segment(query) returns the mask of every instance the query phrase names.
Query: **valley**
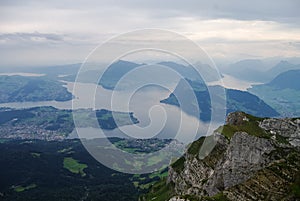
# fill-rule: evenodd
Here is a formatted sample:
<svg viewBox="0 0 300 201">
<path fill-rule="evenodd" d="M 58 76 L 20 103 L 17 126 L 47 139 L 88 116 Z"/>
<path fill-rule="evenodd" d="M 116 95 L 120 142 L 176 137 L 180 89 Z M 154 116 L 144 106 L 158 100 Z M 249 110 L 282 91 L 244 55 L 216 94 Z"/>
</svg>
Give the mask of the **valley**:
<svg viewBox="0 0 300 201">
<path fill-rule="evenodd" d="M 161 170 L 151 174 L 133 175 L 117 172 L 99 163 L 88 153 L 79 140 L 50 141 L 32 140 L 23 140 L 1 139 L 0 144 L 0 199 L 4 201 L 15 200 L 15 201 L 42 200 L 61 200 L 70 201 L 79 199 L 109 201 L 113 200 L 128 201 L 137 200 L 140 193 L 147 192 L 147 190 L 154 182 L 166 177 L 166 173 L 167 169 Z M 127 150 L 132 149 L 141 152 L 153 152 L 158 148 L 166 145 L 168 141 L 154 139 L 151 141 L 142 141 L 135 143 L 126 139 L 112 138 L 111 141 L 118 146 Z"/>
</svg>

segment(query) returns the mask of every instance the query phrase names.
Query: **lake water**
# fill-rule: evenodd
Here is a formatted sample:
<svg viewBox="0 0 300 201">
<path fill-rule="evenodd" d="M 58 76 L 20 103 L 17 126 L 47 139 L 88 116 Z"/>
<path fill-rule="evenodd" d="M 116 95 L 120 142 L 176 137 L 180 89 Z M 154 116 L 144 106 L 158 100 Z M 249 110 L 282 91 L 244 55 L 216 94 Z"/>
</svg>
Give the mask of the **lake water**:
<svg viewBox="0 0 300 201">
<path fill-rule="evenodd" d="M 170 91 L 165 89 L 153 86 L 145 87 L 131 94 L 130 102 L 125 101 L 128 95 L 125 91 L 115 91 L 107 90 L 98 85 L 83 83 L 77 83 L 76 87 L 76 91 L 73 91 L 74 83 L 69 82 L 65 85 L 70 92 L 74 94 L 75 98 L 73 101 L 73 109 L 87 108 L 104 109 L 111 110 L 111 98 L 113 94 L 115 98 L 113 102 L 118 107 L 113 107 L 114 112 L 115 111 L 133 112 L 140 122 L 135 125 L 127 125 L 113 130 L 105 131 L 105 133 L 99 132 L 99 129 L 93 128 L 78 128 L 79 132 L 84 134 L 83 138 L 88 138 L 103 137 L 104 134 L 109 137 L 123 137 L 146 138 L 156 137 L 161 138 L 173 138 L 186 143 L 190 142 L 202 135 L 206 135 L 209 125 L 198 120 L 197 118 L 190 116 L 183 112 L 178 107 L 160 103 L 160 100 L 167 98 L 176 85 L 169 86 Z M 0 104 L 0 107 L 27 108 L 41 106 L 52 106 L 61 109 L 72 109 L 72 101 L 61 102 L 53 101 L 44 101 L 42 102 L 32 102 L 10 103 Z M 210 126 L 210 132 L 219 126 L 219 122 Z M 70 138 L 78 138 L 75 129 L 70 136 Z"/>
<path fill-rule="evenodd" d="M 227 88 L 240 90 L 243 91 L 247 91 L 248 88 L 251 88 L 252 85 L 261 84 L 263 83 L 256 82 L 252 82 L 241 80 L 232 76 L 225 74 L 224 73 L 222 79 L 217 81 L 207 83 L 211 86 L 215 85 L 219 85 L 223 86 Z"/>
</svg>

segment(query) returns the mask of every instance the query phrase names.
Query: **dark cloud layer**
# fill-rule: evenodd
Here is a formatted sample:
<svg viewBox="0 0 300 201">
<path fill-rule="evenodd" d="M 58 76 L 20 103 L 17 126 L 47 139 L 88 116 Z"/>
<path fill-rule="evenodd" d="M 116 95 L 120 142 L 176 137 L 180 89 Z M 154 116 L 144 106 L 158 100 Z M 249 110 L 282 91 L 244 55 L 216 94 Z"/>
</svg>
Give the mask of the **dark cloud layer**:
<svg viewBox="0 0 300 201">
<path fill-rule="evenodd" d="M 241 0 L 123 0 L 55 0 L 48 1 L 34 0 L 0 0 L 0 65 L 17 65 L 34 61 L 39 63 L 48 62 L 57 63 L 67 61 L 77 61 L 86 57 L 93 48 L 99 44 L 118 34 L 138 29 L 151 28 L 160 28 L 178 32 L 197 42 L 214 57 L 225 59 L 232 58 L 236 60 L 247 57 L 243 55 L 253 55 L 253 57 L 300 56 L 299 38 L 300 34 L 300 0 L 253 0 L 249 1 Z"/>
<path fill-rule="evenodd" d="M 137 0 L 94 0 L 90 1 L 80 0 L 75 1 L 71 0 L 56 0 L 48 1 L 30 0 L 26 1 L 18 0 L 0 0 L 0 6 L 31 6 L 33 9 L 37 7 L 43 7 L 67 9 L 98 9 L 117 8 L 128 11 L 128 13 L 137 12 L 141 12 L 160 18 L 166 17 L 187 16 L 209 19 L 224 18 L 242 20 L 260 20 L 275 21 L 289 23 L 295 23 L 299 22 L 300 16 L 299 12 L 300 4 L 300 0 L 253 0 L 249 1 L 239 0 L 209 0 L 211 1 L 203 0 L 190 0 L 186 1 L 180 0 L 143 0 L 145 1 Z"/>
</svg>

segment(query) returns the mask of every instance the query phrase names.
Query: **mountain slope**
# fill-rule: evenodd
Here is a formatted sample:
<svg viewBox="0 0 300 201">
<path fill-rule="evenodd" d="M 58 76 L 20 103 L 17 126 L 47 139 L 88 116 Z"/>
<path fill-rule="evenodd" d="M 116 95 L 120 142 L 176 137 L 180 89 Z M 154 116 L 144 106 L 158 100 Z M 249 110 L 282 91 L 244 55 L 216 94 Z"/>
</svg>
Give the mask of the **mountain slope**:
<svg viewBox="0 0 300 201">
<path fill-rule="evenodd" d="M 98 84 L 105 88 L 110 90 L 114 89 L 119 80 L 123 77 L 128 73 L 147 64 L 140 64 L 128 61 L 119 60 L 109 66 L 108 67 L 103 74 Z M 169 68 L 177 72 L 180 76 L 180 77 L 189 79 L 194 80 L 202 81 L 201 77 L 195 69 L 190 66 L 186 66 L 181 64 L 169 61 L 157 63 L 157 65 L 161 65 Z M 78 82 L 89 83 L 93 81 L 98 81 L 99 77 L 102 73 L 101 69 L 97 70 L 95 69 L 93 70 L 89 70 L 81 73 Z M 208 81 L 214 81 L 218 79 L 217 74 L 214 69 L 207 65 L 201 63 L 202 72 L 206 77 Z M 121 83 L 125 86 L 121 86 L 121 88 L 130 86 L 133 83 L 137 83 L 144 80 L 148 78 L 149 74 L 145 74 L 145 70 L 142 73 L 138 74 L 138 77 L 133 77 L 129 80 L 126 80 L 127 83 Z M 58 78 L 67 81 L 75 81 L 77 74 L 73 74 Z M 165 82 L 169 82 L 168 78 L 164 77 Z M 154 81 L 155 79 L 159 80 L 159 78 L 155 76 Z"/>
<path fill-rule="evenodd" d="M 259 118 L 240 112 L 228 114 L 226 125 L 215 131 L 214 135 L 207 137 L 216 142 L 216 145 L 210 153 L 205 157 L 200 157 L 200 149 L 206 137 L 202 137 L 190 145 L 184 155 L 170 166 L 168 180 L 160 182 L 161 188 L 165 187 L 164 198 L 161 198 L 158 190 L 154 186 L 150 192 L 140 200 L 166 200 L 175 201 L 182 197 L 181 201 L 190 200 L 225 200 L 236 201 L 245 200 L 249 201 L 254 200 L 298 200 L 300 197 L 300 128 L 300 119 L 269 119 Z"/>
<path fill-rule="evenodd" d="M 297 65 L 290 63 L 287 61 L 280 61 L 279 63 L 265 73 L 268 75 L 271 75 L 268 77 L 273 78 L 277 76 L 282 73 L 287 71 L 300 69 L 300 65 L 299 64 Z"/>
<path fill-rule="evenodd" d="M 195 70 L 193 66 L 189 65 L 187 66 L 173 62 L 167 61 L 168 62 L 163 62 L 157 63 L 161 65 L 167 66 L 179 73 L 182 77 L 190 80 L 196 80 L 200 81 L 204 78 L 200 76 L 204 76 L 207 82 L 211 82 L 214 81 L 219 80 L 219 76 L 218 78 L 219 73 L 214 69 L 210 66 L 206 64 L 198 63 L 196 64 L 199 69 L 198 70 L 200 71 L 201 75 L 199 75 L 197 70 Z"/>
<path fill-rule="evenodd" d="M 0 103 L 17 102 L 24 102 L 28 101 L 32 102 L 41 101 L 53 101 L 51 100 L 60 101 L 65 101 L 72 100 L 73 97 L 71 93 L 64 87 L 64 83 L 55 80 L 48 77 L 35 77 L 13 76 L 0 76 Z"/>
<path fill-rule="evenodd" d="M 107 89 L 114 89 L 114 88 L 119 80 L 127 73 L 136 68 L 142 65 L 143 64 L 138 64 L 131 62 L 120 60 L 116 62 L 109 66 L 103 74 L 99 82 L 100 85 Z"/>
<path fill-rule="evenodd" d="M 210 86 L 209 90 L 204 84 L 198 82 L 187 80 L 188 84 L 183 80 L 181 80 L 175 89 L 173 93 L 170 94 L 168 98 L 161 101 L 163 103 L 174 105 L 178 106 L 178 107 L 182 106 L 182 110 L 189 114 L 194 115 L 196 108 L 196 103 L 191 102 L 193 99 L 186 95 L 189 88 L 188 83 L 192 88 L 197 99 L 200 112 L 199 118 L 203 121 L 209 121 L 211 117 L 211 104 L 209 91 L 213 93 L 210 95 L 216 96 L 217 101 L 222 102 L 221 97 L 218 97 L 218 91 L 222 91 L 221 86 Z M 231 89 L 225 89 L 226 97 L 226 102 L 227 106 L 226 111 L 227 114 L 231 112 L 238 111 L 243 111 L 250 114 L 262 117 L 271 117 L 279 115 L 277 112 L 258 97 L 247 92 Z M 179 104 L 178 100 L 181 100 L 182 104 Z M 221 109 L 220 107 L 216 109 Z"/>
<path fill-rule="evenodd" d="M 224 73 L 231 75 L 238 78 L 242 80 L 253 81 L 260 81 L 264 80 L 263 69 L 267 68 L 266 67 L 266 66 L 261 60 L 253 59 L 246 59 L 248 60 L 243 60 L 232 64 L 230 65 L 225 69 L 224 68 Z"/>
<path fill-rule="evenodd" d="M 279 75 L 267 84 L 257 85 L 252 86 L 248 91 L 256 95 L 277 110 L 282 116 L 286 116 L 290 117 L 295 116 L 299 116 L 300 114 L 300 70 L 290 70 Z"/>
<path fill-rule="evenodd" d="M 137 64 L 132 62 L 124 61 L 121 60 L 116 62 L 109 66 L 102 76 L 99 82 L 100 85 L 107 89 L 114 89 L 119 80 L 128 73 L 146 64 Z M 187 66 L 173 62 L 167 61 L 165 62 L 161 62 L 157 64 L 160 65 L 165 66 L 175 71 L 182 77 L 194 80 L 203 80 L 191 66 Z M 128 82 L 139 83 L 139 82 L 143 83 L 143 81 L 148 79 L 147 78 L 151 75 L 145 73 L 145 71 L 140 71 L 142 72 L 138 74 L 138 77 L 132 77 L 129 82 L 129 80 L 126 81 Z M 153 79 L 156 80 L 157 78 L 157 81 L 161 79 L 166 80 L 166 82 L 171 82 L 165 77 L 162 78 L 156 77 Z M 127 87 L 131 85 L 133 83 L 122 83 L 126 86 L 121 86 L 123 87 Z"/>
<path fill-rule="evenodd" d="M 279 89 L 285 89 L 287 88 L 296 90 L 300 90 L 300 86 L 299 82 L 300 78 L 300 70 L 289 70 L 291 71 L 284 72 L 280 74 L 270 82 L 266 85 Z"/>
</svg>

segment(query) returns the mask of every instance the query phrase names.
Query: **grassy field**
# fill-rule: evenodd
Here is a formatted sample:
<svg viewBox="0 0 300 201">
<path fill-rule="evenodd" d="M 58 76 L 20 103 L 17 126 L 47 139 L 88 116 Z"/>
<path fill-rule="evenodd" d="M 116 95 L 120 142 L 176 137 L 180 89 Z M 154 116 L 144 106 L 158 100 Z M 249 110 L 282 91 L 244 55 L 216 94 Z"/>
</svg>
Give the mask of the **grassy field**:
<svg viewBox="0 0 300 201">
<path fill-rule="evenodd" d="M 259 121 L 261 121 L 264 119 L 262 118 L 258 118 L 251 115 L 245 114 L 245 115 L 248 119 L 248 121 L 246 121 L 242 124 L 238 126 L 234 125 L 229 125 L 229 124 L 222 126 L 217 129 L 217 131 L 223 134 L 226 138 L 231 139 L 232 136 L 237 132 L 245 132 L 249 134 L 257 137 L 266 138 L 270 138 L 270 134 L 266 132 L 266 131 L 259 127 Z"/>
<path fill-rule="evenodd" d="M 70 157 L 66 157 L 65 159 L 64 157 L 64 168 L 65 168 L 71 172 L 77 174 L 81 174 L 82 177 L 86 176 L 86 172 L 85 174 L 84 169 L 88 167 L 86 164 L 82 164 L 80 163 L 76 160 Z"/>
<path fill-rule="evenodd" d="M 24 186 L 26 187 L 20 185 L 18 186 L 13 186 L 14 191 L 17 192 L 21 192 L 32 189 L 37 187 L 37 185 L 36 184 L 32 184 L 28 186 Z"/>
</svg>

